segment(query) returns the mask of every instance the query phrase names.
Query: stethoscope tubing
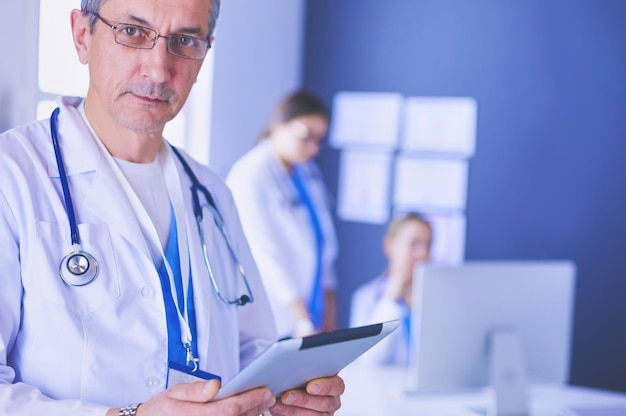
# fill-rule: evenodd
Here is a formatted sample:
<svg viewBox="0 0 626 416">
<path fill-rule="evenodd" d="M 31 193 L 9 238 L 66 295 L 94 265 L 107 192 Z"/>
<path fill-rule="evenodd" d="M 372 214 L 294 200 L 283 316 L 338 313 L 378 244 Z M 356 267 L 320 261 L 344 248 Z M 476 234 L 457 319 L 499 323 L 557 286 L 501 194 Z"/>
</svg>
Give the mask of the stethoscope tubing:
<svg viewBox="0 0 626 416">
<path fill-rule="evenodd" d="M 245 270 L 236 255 L 231 245 L 228 237 L 224 229 L 225 225 L 222 217 L 211 194 L 205 186 L 201 184 L 197 177 L 187 162 L 179 151 L 173 145 L 171 148 L 181 163 L 192 184 L 190 188 L 192 195 L 193 209 L 202 248 L 203 257 L 207 268 L 213 289 L 220 299 L 226 303 L 241 306 L 254 301 Z M 199 193 L 202 193 L 209 205 L 214 221 L 220 232 L 225 242 L 231 258 L 237 267 L 238 273 L 242 276 L 246 289 L 247 294 L 242 295 L 234 300 L 229 300 L 223 296 L 219 288 L 210 263 L 202 225 L 203 217 L 202 207 L 200 203 Z"/>
<path fill-rule="evenodd" d="M 58 115 L 61 109 L 57 107 L 52 114 L 50 120 L 51 137 L 65 203 L 65 208 L 70 226 L 71 242 L 74 250 L 62 258 L 59 270 L 59 274 L 63 281 L 72 286 L 83 286 L 91 282 L 97 277 L 99 268 L 98 262 L 91 254 L 81 250 L 79 234 L 75 213 L 70 191 L 64 163 L 60 147 L 58 131 Z"/>
<path fill-rule="evenodd" d="M 72 245 L 76 247 L 80 244 L 79 233 L 76 220 L 75 213 L 70 191 L 63 158 L 60 147 L 58 133 L 58 116 L 60 109 L 58 106 L 52 113 L 50 122 L 51 124 L 51 133 L 53 146 L 61 183 L 65 204 L 65 205 L 70 227 Z"/>
<path fill-rule="evenodd" d="M 192 183 L 191 188 L 193 210 L 197 225 L 205 264 L 207 268 L 213 289 L 220 299 L 226 303 L 242 306 L 248 303 L 252 303 L 254 299 L 243 267 L 239 261 L 224 229 L 225 224 L 212 196 L 208 189 L 200 183 L 197 177 L 187 162 L 175 146 L 170 146 L 181 163 Z M 50 120 L 51 137 L 63 193 L 66 211 L 70 227 L 71 239 L 74 251 L 62 258 L 60 272 L 61 278 L 68 284 L 72 286 L 82 286 L 92 281 L 98 275 L 98 261 L 90 254 L 80 250 L 80 238 L 72 199 L 59 140 L 58 119 L 60 110 L 58 106 L 52 113 Z M 203 214 L 199 196 L 200 192 L 205 197 L 213 216 L 215 223 L 224 239 L 230 255 L 243 279 L 247 294 L 242 295 L 233 300 L 226 299 L 220 291 L 208 257 L 208 251 L 205 241 L 203 227 Z M 85 260 L 86 266 L 81 262 L 77 263 L 77 259 Z"/>
</svg>

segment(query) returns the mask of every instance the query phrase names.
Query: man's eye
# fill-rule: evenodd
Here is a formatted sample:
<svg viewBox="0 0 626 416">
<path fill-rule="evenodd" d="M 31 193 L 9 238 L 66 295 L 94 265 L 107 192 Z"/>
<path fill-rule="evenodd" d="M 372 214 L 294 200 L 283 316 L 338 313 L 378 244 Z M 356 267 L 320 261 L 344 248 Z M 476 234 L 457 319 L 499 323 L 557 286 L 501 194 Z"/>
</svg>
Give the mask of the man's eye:
<svg viewBox="0 0 626 416">
<path fill-rule="evenodd" d="M 194 38 L 186 36 L 180 36 L 178 39 L 179 44 L 182 46 L 186 47 L 190 47 L 194 46 L 196 42 Z"/>
<path fill-rule="evenodd" d="M 123 28 L 123 34 L 127 36 L 131 37 L 142 36 L 142 29 L 136 26 L 128 25 Z"/>
<path fill-rule="evenodd" d="M 188 48 L 194 48 L 197 46 L 198 42 L 199 41 L 195 38 L 190 37 L 192 36 L 179 36 L 178 39 L 178 44 L 183 47 Z"/>
</svg>

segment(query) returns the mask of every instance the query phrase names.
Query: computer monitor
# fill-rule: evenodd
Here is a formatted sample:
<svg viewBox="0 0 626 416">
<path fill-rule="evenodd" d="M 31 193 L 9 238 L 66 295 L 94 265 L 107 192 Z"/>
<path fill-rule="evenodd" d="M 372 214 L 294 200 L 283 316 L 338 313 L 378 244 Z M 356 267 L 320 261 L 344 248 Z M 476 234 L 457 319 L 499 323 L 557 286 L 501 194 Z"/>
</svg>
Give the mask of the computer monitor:
<svg viewBox="0 0 626 416">
<path fill-rule="evenodd" d="M 467 263 L 455 266 L 425 265 L 416 267 L 414 276 L 410 350 L 406 389 L 410 392 L 446 392 L 482 388 L 489 385 L 491 340 L 496 333 L 514 332 L 524 362 L 528 383 L 566 383 L 568 379 L 572 331 L 576 265 L 568 261 L 534 261 L 530 262 L 486 261 Z"/>
</svg>

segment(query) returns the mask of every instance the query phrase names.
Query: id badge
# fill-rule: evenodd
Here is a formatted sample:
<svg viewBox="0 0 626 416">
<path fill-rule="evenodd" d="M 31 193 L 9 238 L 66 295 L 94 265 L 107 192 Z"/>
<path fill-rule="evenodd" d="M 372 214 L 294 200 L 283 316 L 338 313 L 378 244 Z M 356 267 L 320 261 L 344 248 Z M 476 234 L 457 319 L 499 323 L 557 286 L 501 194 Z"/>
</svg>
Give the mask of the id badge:
<svg viewBox="0 0 626 416">
<path fill-rule="evenodd" d="M 166 387 L 169 387 L 179 383 L 189 383 L 199 381 L 205 381 L 213 379 L 217 379 L 221 384 L 221 377 L 201 370 L 192 371 L 192 368 L 175 362 L 168 362 L 168 374 Z"/>
</svg>

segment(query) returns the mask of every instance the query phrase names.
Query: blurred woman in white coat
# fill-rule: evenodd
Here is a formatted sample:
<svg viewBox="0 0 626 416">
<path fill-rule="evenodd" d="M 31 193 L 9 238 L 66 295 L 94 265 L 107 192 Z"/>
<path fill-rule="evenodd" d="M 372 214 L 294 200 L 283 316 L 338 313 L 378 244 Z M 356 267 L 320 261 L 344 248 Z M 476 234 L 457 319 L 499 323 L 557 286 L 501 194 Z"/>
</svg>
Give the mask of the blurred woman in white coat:
<svg viewBox="0 0 626 416">
<path fill-rule="evenodd" d="M 330 115 L 319 98 L 303 89 L 288 96 L 277 106 L 272 119 L 253 148 L 235 163 L 228 175 L 227 182 L 234 196 L 245 232 L 269 296 L 279 334 L 283 336 L 305 335 L 336 328 L 335 277 L 334 264 L 337 254 L 336 236 L 329 208 L 329 198 L 320 173 L 312 159 L 317 155 L 328 130 Z"/>
<path fill-rule="evenodd" d="M 359 287 L 352 296 L 350 322 L 350 326 L 358 326 L 397 319 L 402 322 L 402 326 L 388 337 L 363 355 L 359 360 L 377 364 L 406 366 L 408 362 L 410 331 L 410 323 L 413 288 L 413 272 L 416 265 L 430 261 L 430 253 L 433 235 L 432 225 L 417 213 L 408 213 L 396 217 L 389 223 L 383 241 L 383 251 L 388 260 L 387 268 L 382 274 Z"/>
</svg>

